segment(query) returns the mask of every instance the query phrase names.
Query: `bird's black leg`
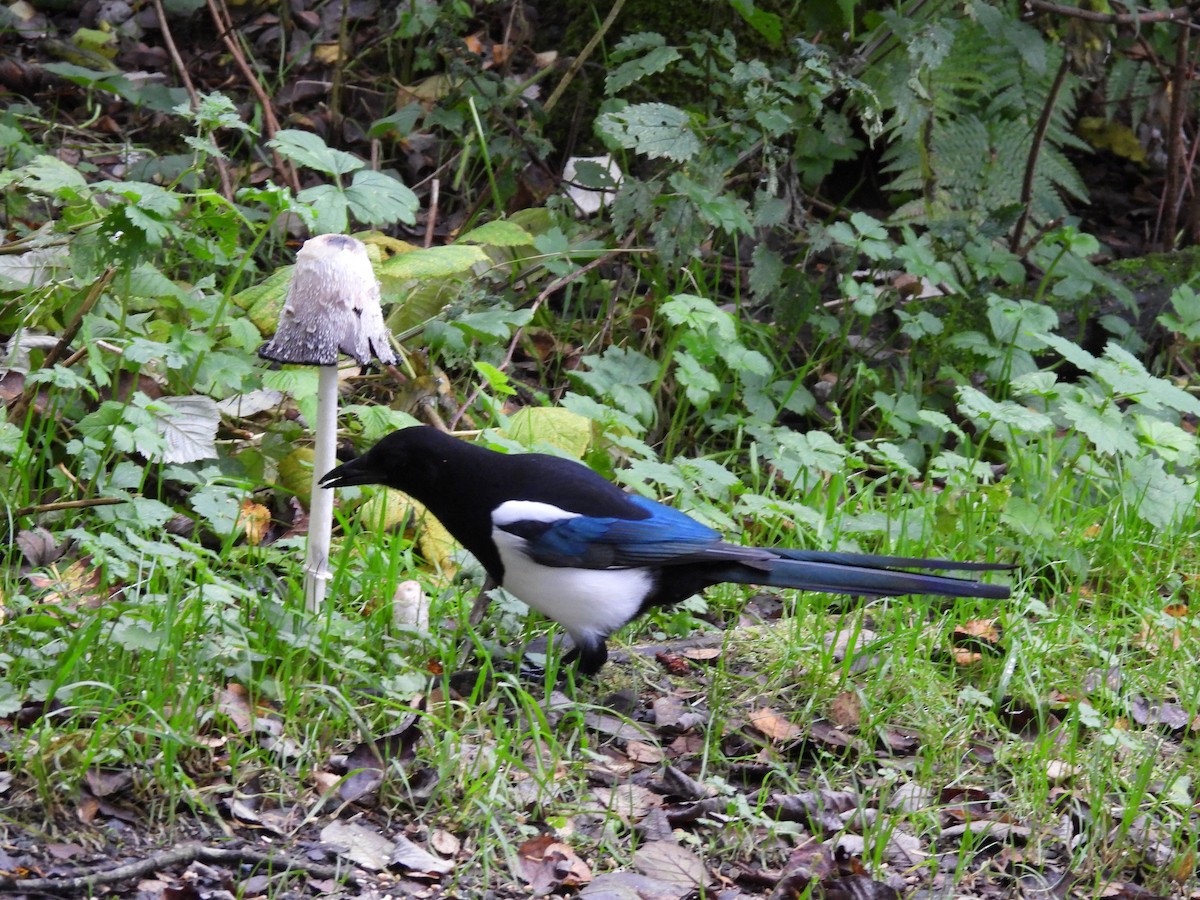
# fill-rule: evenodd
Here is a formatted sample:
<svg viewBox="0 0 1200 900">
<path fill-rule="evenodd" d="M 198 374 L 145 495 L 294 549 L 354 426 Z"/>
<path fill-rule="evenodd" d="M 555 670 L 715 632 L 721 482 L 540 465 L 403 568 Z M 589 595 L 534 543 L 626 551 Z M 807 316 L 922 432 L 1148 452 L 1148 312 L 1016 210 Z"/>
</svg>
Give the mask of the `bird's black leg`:
<svg viewBox="0 0 1200 900">
<path fill-rule="evenodd" d="M 572 656 L 577 660 L 577 670 L 581 676 L 593 677 L 607 661 L 608 653 L 605 641 L 601 639 L 596 641 L 578 645 L 564 661 L 569 661 Z"/>
</svg>

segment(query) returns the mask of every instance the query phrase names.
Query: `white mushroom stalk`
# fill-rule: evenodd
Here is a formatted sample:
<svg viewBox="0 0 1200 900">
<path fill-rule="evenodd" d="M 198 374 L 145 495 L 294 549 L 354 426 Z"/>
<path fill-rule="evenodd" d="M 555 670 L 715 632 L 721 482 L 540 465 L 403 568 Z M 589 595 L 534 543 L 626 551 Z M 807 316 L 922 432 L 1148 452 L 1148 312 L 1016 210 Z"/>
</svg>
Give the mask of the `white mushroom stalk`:
<svg viewBox="0 0 1200 900">
<path fill-rule="evenodd" d="M 364 365 L 375 359 L 387 366 L 396 362 L 380 308 L 380 289 L 364 243 L 347 236 L 330 234 L 311 238 L 300 249 L 277 330 L 272 340 L 259 349 L 260 356 L 277 362 L 319 366 L 319 373 L 312 484 L 305 570 L 306 609 L 314 613 L 322 609 L 331 575 L 328 565 L 332 528 L 333 492 L 320 489 L 319 479 L 336 464 L 338 358 L 342 352 Z"/>
</svg>

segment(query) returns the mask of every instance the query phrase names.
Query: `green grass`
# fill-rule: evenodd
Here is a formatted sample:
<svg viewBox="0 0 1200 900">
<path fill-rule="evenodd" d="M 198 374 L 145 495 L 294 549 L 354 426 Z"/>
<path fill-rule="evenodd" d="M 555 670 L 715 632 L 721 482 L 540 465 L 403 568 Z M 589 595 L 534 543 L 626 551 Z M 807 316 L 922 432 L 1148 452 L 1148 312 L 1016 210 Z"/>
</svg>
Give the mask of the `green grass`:
<svg viewBox="0 0 1200 900">
<path fill-rule="evenodd" d="M 233 798 L 249 794 L 264 808 L 312 807 L 314 777 L 331 772 L 330 757 L 416 720 L 415 758 L 389 759 L 377 809 L 415 824 L 419 836 L 442 829 L 460 838 L 459 888 L 519 882 L 521 842 L 553 825 L 600 871 L 625 867 L 640 841 L 630 822 L 594 810 L 598 765 L 621 758 L 624 742 L 593 731 L 586 721 L 618 687 L 637 697 L 633 718 L 643 720 L 656 697 L 679 697 L 700 716 L 668 758 L 725 798 L 720 833 L 700 824 L 688 832 L 692 848 L 711 861 L 771 868 L 781 866 L 797 826 L 767 816 L 772 796 L 817 789 L 854 791 L 857 814 L 846 827 L 865 841 L 864 862 L 880 878 L 895 869 L 894 841 L 915 839 L 927 857 L 908 876 L 927 880 L 953 860 L 952 878 L 966 879 L 995 849 L 980 835 L 939 844 L 939 834 L 964 816 L 1013 822 L 1030 829 L 1005 877 L 1063 858 L 1062 827 L 1076 820 L 1069 852 L 1073 870 L 1094 885 L 1138 871 L 1164 891 L 1196 831 L 1188 813 L 1198 749 L 1179 730 L 1135 721 L 1135 702 L 1169 702 L 1195 720 L 1200 688 L 1189 649 L 1196 638 L 1195 618 L 1168 604 L 1188 602 L 1194 517 L 1175 534 L 1157 533 L 1120 504 L 1098 507 L 1064 499 L 1047 506 L 1050 528 L 1092 561 L 1082 578 L 1051 558 L 1013 573 L 1014 598 L 1004 602 L 913 597 L 865 603 L 784 591 L 780 620 L 738 624 L 739 612 L 753 589 L 715 587 L 692 614 L 659 610 L 619 634 L 615 644 L 668 642 L 700 630 L 725 631 L 720 655 L 674 677 L 643 657 L 607 666 L 596 683 L 578 682 L 568 703 L 553 685 L 490 670 L 489 649 L 509 648 L 550 627 L 494 604 L 477 630 L 464 624 L 474 585 L 438 583 L 405 534 L 380 533 L 346 510 L 330 610 L 313 620 L 301 612 L 298 545 L 205 550 L 187 539 L 131 531 L 88 543 L 100 582 L 86 591 L 62 577 L 39 589 L 10 565 L 5 576 L 5 685 L 25 711 L 19 725 L 9 720 L 5 766 L 15 777 L 8 822 L 57 832 L 100 770 L 131 773 L 120 800 L 164 829 L 184 817 L 228 821 Z M 849 502 L 827 509 L 836 544 L 839 524 L 882 523 L 898 537 L 893 552 L 993 559 L 990 536 L 1004 531 L 993 504 L 956 496 L 948 526 L 947 495 L 924 490 L 863 490 L 851 478 L 835 490 Z M 397 581 L 418 578 L 433 599 L 429 634 L 393 623 L 390 597 Z M 749 725 L 750 712 L 769 706 L 798 727 L 795 740 L 772 740 Z M 837 703 L 857 699 L 858 722 L 841 721 L 847 745 L 829 744 L 811 724 L 838 719 Z M 980 619 L 996 619 L 1000 638 L 967 645 L 954 628 Z M 464 696 L 453 695 L 448 676 L 473 665 L 485 671 Z M 666 749 L 678 738 L 649 722 L 638 726 Z M 1084 493 L 1065 475 L 1054 487 L 1060 499 Z M 1115 689 L 1089 683 L 1109 668 L 1121 672 Z M 309 814 L 319 820 L 341 805 L 329 796 Z M 244 702 L 221 701 L 231 685 L 246 689 Z M 897 731 L 913 743 L 908 750 L 887 750 Z M 901 788 L 920 801 L 904 807 L 892 803 Z M 980 651 L 972 662 L 955 661 L 955 648 Z M 763 539 L 790 535 L 764 520 Z M 95 528 L 85 514 L 58 525 Z M 644 768 L 633 764 L 614 783 Z"/>
</svg>

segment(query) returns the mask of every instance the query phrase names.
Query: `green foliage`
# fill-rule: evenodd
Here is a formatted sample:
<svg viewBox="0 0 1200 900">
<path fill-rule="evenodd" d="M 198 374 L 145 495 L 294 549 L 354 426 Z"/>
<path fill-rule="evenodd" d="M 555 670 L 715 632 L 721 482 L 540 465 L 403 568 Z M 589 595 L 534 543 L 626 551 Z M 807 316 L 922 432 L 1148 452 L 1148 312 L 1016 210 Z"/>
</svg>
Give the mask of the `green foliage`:
<svg viewBox="0 0 1200 900">
<path fill-rule="evenodd" d="M 968 17 L 910 17 L 898 12 L 885 13 L 881 27 L 899 38 L 907 52 L 895 52 L 869 68 L 864 77 L 888 111 L 884 123 L 888 140 L 883 169 L 894 177 L 887 187 L 907 199 L 896 215 L 904 221 L 923 223 L 960 241 L 974 228 L 992 235 L 1002 234 L 1019 208 L 1026 168 L 1043 107 L 1052 104 L 1045 144 L 1037 155 L 1031 200 L 1032 221 L 1040 223 L 1064 216 L 1063 194 L 1083 200 L 1088 192 L 1064 151 L 1086 147 L 1072 132 L 1072 112 L 1079 81 L 1069 75 L 1058 97 L 1050 97 L 1062 51 L 1045 41 L 1036 29 L 983 2 L 971 2 Z"/>
<path fill-rule="evenodd" d="M 401 222 L 410 225 L 414 224 L 418 201 L 412 191 L 398 180 L 383 173 L 364 169 L 365 163 L 352 154 L 328 147 L 318 135 L 308 132 L 288 129 L 279 131 L 269 144 L 282 155 L 301 166 L 316 170 L 332 177 L 335 183 L 314 186 L 301 191 L 296 198 L 304 206 L 314 234 L 346 232 L 351 216 L 363 225 L 380 225 Z M 343 175 L 352 174 L 349 184 L 344 183 Z"/>
</svg>

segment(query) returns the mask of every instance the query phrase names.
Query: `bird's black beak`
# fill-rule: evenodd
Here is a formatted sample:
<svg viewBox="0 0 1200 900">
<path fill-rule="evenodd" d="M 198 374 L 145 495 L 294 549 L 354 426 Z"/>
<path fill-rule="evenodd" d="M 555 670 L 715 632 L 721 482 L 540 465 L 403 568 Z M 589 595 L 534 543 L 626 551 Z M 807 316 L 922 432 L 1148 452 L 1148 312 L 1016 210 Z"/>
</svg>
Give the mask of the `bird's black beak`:
<svg viewBox="0 0 1200 900">
<path fill-rule="evenodd" d="M 323 488 L 329 489 L 348 486 L 381 483 L 378 475 L 364 456 L 330 470 L 321 478 L 320 483 Z"/>
</svg>

